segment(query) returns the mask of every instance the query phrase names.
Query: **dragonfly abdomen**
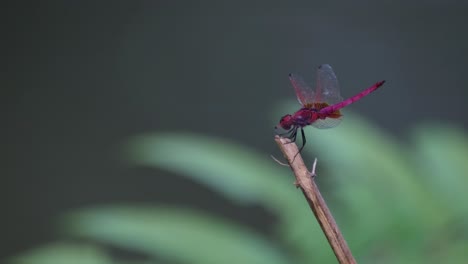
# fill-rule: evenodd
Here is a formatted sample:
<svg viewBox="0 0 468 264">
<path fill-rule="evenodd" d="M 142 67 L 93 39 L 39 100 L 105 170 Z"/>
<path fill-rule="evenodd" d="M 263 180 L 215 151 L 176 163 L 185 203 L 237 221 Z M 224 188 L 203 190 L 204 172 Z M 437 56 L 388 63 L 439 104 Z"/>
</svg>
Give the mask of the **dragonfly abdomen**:
<svg viewBox="0 0 468 264">
<path fill-rule="evenodd" d="M 377 89 L 385 83 L 385 81 L 381 81 L 377 83 L 376 83 L 370 87 L 360 93 L 341 102 L 334 105 L 329 106 L 322 109 L 321 110 L 320 112 L 324 114 L 331 114 L 335 112 L 337 112 L 342 108 L 351 104 L 359 100 L 365 96 L 366 96 Z"/>
</svg>

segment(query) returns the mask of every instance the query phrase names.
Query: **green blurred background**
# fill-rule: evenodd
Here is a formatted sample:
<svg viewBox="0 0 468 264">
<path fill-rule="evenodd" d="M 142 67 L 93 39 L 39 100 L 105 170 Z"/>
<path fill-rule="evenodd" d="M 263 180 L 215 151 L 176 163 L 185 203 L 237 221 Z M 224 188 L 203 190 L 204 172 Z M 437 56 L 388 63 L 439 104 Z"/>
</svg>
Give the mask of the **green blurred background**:
<svg viewBox="0 0 468 264">
<path fill-rule="evenodd" d="M 468 258 L 468 174 L 468 145 L 465 101 L 468 95 L 464 77 L 468 55 L 468 4 L 460 1 L 381 1 L 234 2 L 216 1 L 30 1 L 5 4 L 2 10 L 2 134 L 1 199 L 2 203 L 0 259 L 15 263 L 334 263 L 334 256 L 302 196 L 293 186 L 291 172 L 271 161 L 269 154 L 281 157 L 273 138 L 273 127 L 282 115 L 297 109 L 298 105 L 287 77 L 288 72 L 298 72 L 313 84 L 317 64 L 330 63 L 340 79 L 343 98 L 351 96 L 379 80 L 388 80 L 383 88 L 344 110 L 343 124 L 331 130 L 307 129 L 308 141 L 304 154 L 309 163 L 318 158 L 318 183 L 359 263 L 466 263 Z"/>
</svg>

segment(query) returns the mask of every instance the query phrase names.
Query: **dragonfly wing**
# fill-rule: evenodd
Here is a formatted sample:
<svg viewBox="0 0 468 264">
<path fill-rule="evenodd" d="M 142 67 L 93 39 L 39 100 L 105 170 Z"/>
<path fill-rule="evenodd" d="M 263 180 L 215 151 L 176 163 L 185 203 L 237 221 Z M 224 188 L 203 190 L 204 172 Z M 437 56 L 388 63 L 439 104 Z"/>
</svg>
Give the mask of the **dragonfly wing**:
<svg viewBox="0 0 468 264">
<path fill-rule="evenodd" d="M 314 123 L 313 123 L 310 125 L 316 128 L 323 129 L 331 128 L 336 126 L 341 123 L 342 118 L 340 117 L 338 118 L 329 118 L 316 120 Z"/>
<path fill-rule="evenodd" d="M 304 106 L 312 105 L 314 103 L 315 97 L 315 93 L 313 89 L 307 84 L 305 82 L 299 75 L 295 74 L 289 74 L 289 78 L 295 90 L 299 103 Z"/>
<path fill-rule="evenodd" d="M 317 72 L 316 86 L 315 97 L 316 102 L 325 102 L 331 105 L 341 102 L 344 99 L 341 97 L 339 85 L 337 78 L 332 68 L 329 64 L 323 64 L 318 67 Z"/>
</svg>

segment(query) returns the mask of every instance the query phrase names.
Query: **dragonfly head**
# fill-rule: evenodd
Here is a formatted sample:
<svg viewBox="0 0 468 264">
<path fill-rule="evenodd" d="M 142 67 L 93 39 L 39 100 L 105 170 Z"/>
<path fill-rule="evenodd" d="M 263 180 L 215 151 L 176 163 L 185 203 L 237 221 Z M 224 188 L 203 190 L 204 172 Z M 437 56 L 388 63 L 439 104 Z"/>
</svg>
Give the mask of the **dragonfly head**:
<svg viewBox="0 0 468 264">
<path fill-rule="evenodd" d="M 275 127 L 278 128 L 280 128 L 279 127 L 286 130 L 290 130 L 293 124 L 293 120 L 292 115 L 288 114 L 288 115 L 283 116 L 280 120 L 279 124 Z"/>
</svg>

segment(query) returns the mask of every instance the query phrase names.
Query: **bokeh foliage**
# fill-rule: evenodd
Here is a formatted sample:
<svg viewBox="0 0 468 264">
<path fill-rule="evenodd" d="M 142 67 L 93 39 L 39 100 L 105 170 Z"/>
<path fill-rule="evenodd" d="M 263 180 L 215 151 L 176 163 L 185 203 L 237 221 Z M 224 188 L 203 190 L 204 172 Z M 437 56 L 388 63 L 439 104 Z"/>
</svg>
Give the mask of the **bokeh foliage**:
<svg viewBox="0 0 468 264">
<path fill-rule="evenodd" d="M 335 258 L 301 193 L 292 184 L 293 178 L 289 169 L 278 165 L 265 154 L 260 154 L 247 147 L 221 139 L 187 133 L 156 133 L 137 136 L 126 143 L 125 154 L 133 164 L 158 168 L 176 173 L 206 186 L 239 206 L 259 204 L 278 218 L 273 227 L 274 239 L 224 217 L 203 211 L 166 205 L 141 205 L 131 204 L 102 206 L 74 211 L 61 218 L 60 227 L 72 242 L 54 243 L 10 259 L 10 263 L 237 263 L 336 263 Z M 468 191 L 468 139 L 463 131 L 450 126 L 434 125 L 421 125 L 412 130 L 407 143 L 399 142 L 354 114 L 346 113 L 345 121 L 339 127 L 329 130 L 307 129 L 308 144 L 305 150 L 307 157 L 318 157 L 318 182 L 345 237 L 359 263 L 466 263 L 468 248 Z M 141 254 L 145 258 L 132 262 L 124 262 L 109 255 L 107 247 L 124 249 Z"/>
</svg>

